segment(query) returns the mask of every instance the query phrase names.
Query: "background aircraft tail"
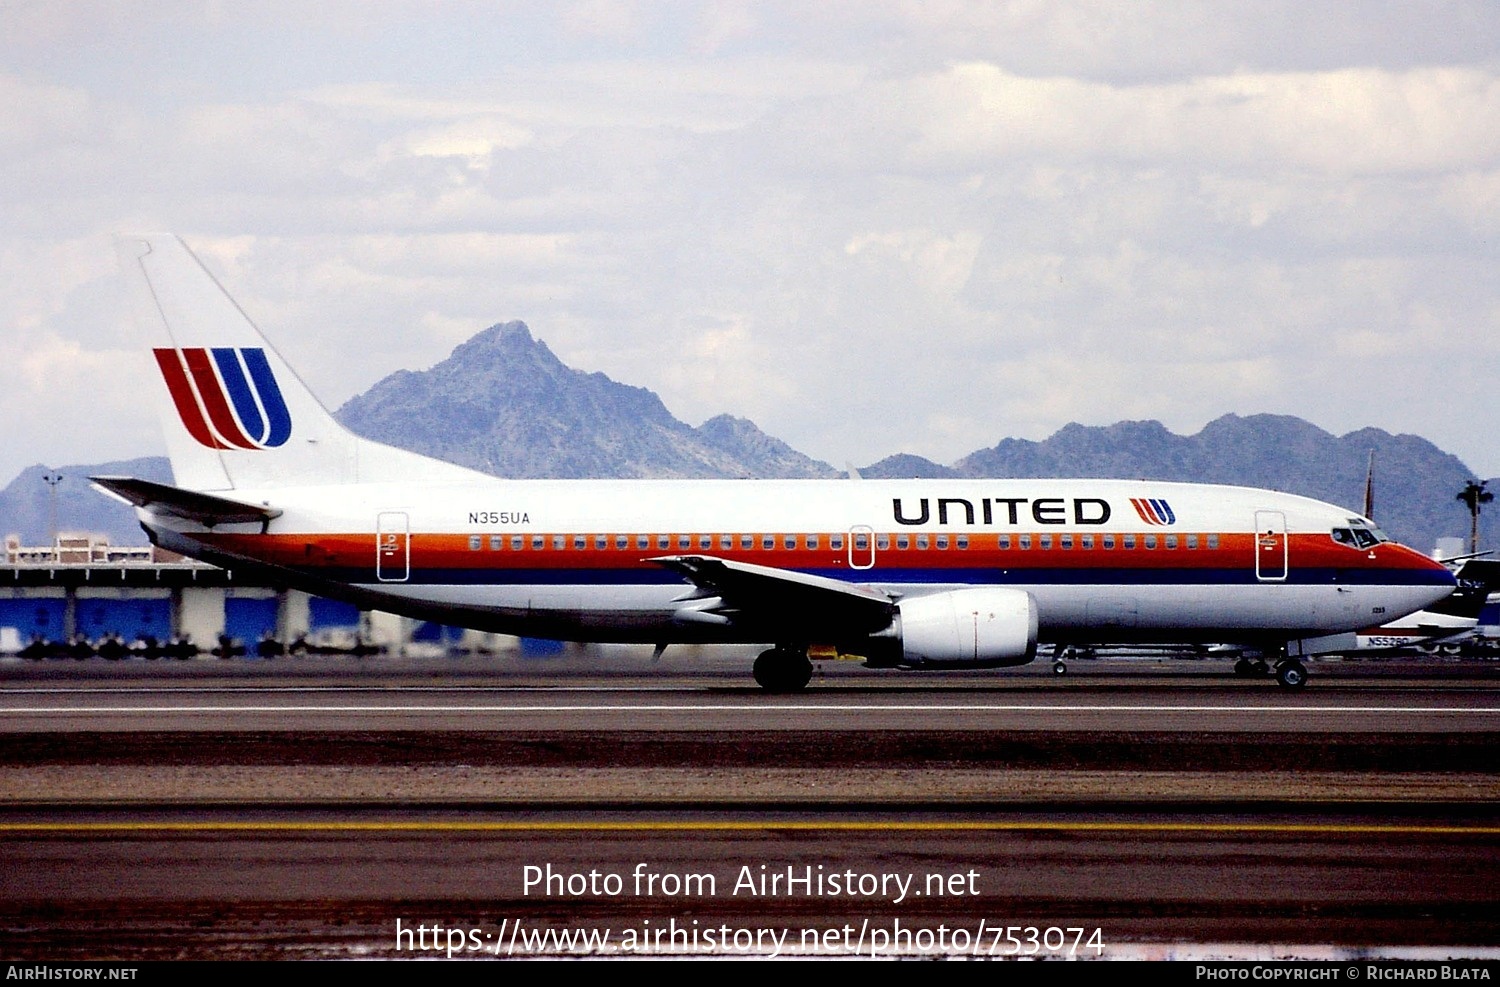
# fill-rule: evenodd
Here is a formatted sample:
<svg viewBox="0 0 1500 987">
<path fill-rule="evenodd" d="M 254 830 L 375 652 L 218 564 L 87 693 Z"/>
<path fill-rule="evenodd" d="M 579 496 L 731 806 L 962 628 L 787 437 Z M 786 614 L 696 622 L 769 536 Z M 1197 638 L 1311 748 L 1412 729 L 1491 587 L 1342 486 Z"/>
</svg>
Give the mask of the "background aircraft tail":
<svg viewBox="0 0 1500 987">
<path fill-rule="evenodd" d="M 339 424 L 263 336 L 253 322 L 180 239 L 171 235 L 122 236 L 116 243 L 121 267 L 131 285 L 136 318 L 150 344 L 157 381 L 151 386 L 166 435 L 175 481 L 179 487 L 200 491 L 367 482 L 474 479 L 478 474 L 458 466 L 362 439 Z"/>
</svg>

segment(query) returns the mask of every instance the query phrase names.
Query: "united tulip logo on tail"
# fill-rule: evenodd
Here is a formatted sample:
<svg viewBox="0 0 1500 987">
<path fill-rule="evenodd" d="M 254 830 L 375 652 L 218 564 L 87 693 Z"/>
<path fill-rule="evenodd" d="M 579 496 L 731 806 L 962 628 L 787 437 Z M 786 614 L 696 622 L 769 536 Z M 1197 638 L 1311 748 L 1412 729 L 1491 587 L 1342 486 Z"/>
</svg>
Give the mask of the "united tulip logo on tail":
<svg viewBox="0 0 1500 987">
<path fill-rule="evenodd" d="M 208 448 L 255 450 L 279 447 L 290 438 L 291 418 L 263 348 L 198 348 L 155 348 L 153 352 L 183 424 L 195 440 Z"/>
</svg>

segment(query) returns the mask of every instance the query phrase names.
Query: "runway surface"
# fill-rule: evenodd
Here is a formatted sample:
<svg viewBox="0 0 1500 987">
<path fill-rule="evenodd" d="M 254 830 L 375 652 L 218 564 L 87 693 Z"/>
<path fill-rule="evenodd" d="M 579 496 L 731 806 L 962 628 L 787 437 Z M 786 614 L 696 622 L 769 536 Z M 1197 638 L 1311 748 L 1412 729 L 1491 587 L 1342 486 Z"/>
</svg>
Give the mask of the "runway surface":
<svg viewBox="0 0 1500 987">
<path fill-rule="evenodd" d="M 451 664 L 103 666 L 97 663 L 0 666 L 0 921 L 13 959 L 493 955 L 1228 955 L 1500 955 L 1500 692 L 1489 664 L 1328 666 L 1297 692 L 1203 663 L 1093 663 L 1059 678 L 1044 670 L 928 679 L 833 668 L 796 698 L 760 695 L 733 669 L 549 669 L 470 660 Z"/>
</svg>

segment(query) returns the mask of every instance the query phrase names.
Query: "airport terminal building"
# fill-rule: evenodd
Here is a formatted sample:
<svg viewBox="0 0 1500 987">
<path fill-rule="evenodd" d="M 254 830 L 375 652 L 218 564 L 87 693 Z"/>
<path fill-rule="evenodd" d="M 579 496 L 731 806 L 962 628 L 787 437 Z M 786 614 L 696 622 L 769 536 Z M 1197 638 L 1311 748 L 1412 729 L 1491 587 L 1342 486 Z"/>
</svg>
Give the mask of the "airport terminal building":
<svg viewBox="0 0 1500 987">
<path fill-rule="evenodd" d="M 0 654 L 21 654 L 27 657 L 101 656 L 185 657 L 196 654 L 265 657 L 300 651 L 355 654 L 376 651 L 450 650 L 459 647 L 515 648 L 516 642 L 378 612 L 361 611 L 354 605 L 248 579 L 233 572 L 150 547 L 113 546 L 100 535 L 64 534 L 52 546 L 28 547 L 16 536 L 7 537 L 0 573 Z"/>
</svg>

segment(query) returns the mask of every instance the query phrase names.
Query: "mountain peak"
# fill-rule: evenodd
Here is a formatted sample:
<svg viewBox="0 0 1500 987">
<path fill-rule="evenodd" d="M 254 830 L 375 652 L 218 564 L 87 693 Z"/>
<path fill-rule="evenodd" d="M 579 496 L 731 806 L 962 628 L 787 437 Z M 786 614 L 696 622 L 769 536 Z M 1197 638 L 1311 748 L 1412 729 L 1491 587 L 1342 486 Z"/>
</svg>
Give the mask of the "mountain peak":
<svg viewBox="0 0 1500 987">
<path fill-rule="evenodd" d="M 760 432 L 752 423 L 723 416 L 697 430 L 675 418 L 653 391 L 613 381 L 606 374 L 569 368 L 521 321 L 493 325 L 456 347 L 448 358 L 425 371 L 402 371 L 389 376 L 345 404 L 336 415 L 348 428 L 369 438 L 498 475 L 517 478 L 815 476 L 834 472 Z"/>
<path fill-rule="evenodd" d="M 527 324 L 519 319 L 503 323 L 498 323 L 478 332 L 468 340 L 456 347 L 455 352 L 470 347 L 482 348 L 521 347 L 531 346 L 537 342 L 534 338 Z"/>
<path fill-rule="evenodd" d="M 492 367 L 505 363 L 514 364 L 516 369 L 544 370 L 547 374 L 574 373 L 554 355 L 545 343 L 535 338 L 526 323 L 517 320 L 496 324 L 479 332 L 454 348 L 448 357 L 431 369 L 461 374 L 476 367 Z"/>
</svg>

